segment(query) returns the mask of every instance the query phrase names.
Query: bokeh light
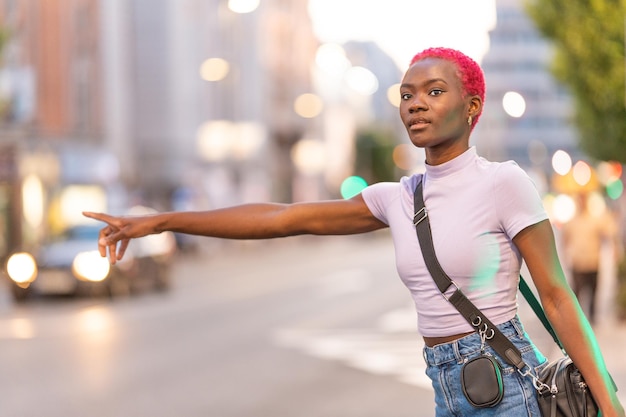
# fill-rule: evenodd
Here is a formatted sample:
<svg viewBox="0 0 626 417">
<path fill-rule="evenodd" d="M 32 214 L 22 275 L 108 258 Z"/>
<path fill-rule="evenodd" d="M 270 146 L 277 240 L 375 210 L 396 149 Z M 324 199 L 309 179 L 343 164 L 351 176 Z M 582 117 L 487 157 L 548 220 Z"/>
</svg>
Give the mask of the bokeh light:
<svg viewBox="0 0 626 417">
<path fill-rule="evenodd" d="M 204 123 L 197 129 L 197 148 L 200 156 L 209 161 L 220 161 L 233 158 L 239 160 L 244 160 L 249 158 L 261 151 L 267 139 L 267 132 L 264 126 L 255 122 L 241 122 L 235 123 L 228 120 L 212 120 Z"/>
<path fill-rule="evenodd" d="M 332 43 L 327 43 L 322 45 L 317 49 L 315 61 L 317 66 L 325 72 L 331 75 L 342 76 L 351 65 L 350 61 L 347 59 L 345 51 L 342 46 Z"/>
<path fill-rule="evenodd" d="M 229 9 L 233 12 L 243 14 L 252 12 L 257 9 L 260 3 L 260 0 L 229 0 L 228 5 Z"/>
<path fill-rule="evenodd" d="M 200 74 L 201 78 L 207 81 L 219 81 L 223 79 L 228 75 L 230 68 L 229 63 L 225 60 L 221 58 L 209 58 L 203 62 L 200 68 Z"/>
<path fill-rule="evenodd" d="M 572 197 L 565 194 L 561 194 L 556 196 L 552 202 L 552 213 L 555 220 L 562 224 L 567 222 L 573 218 L 576 212 L 576 204 Z"/>
<path fill-rule="evenodd" d="M 60 209 L 61 221 L 68 226 L 87 223 L 93 221 L 82 216 L 81 211 L 76 209 L 79 207 L 97 212 L 103 212 L 107 210 L 107 197 L 106 190 L 97 185 L 79 184 L 65 186 L 60 195 Z"/>
<path fill-rule="evenodd" d="M 291 153 L 292 160 L 297 169 L 302 173 L 306 175 L 316 175 L 322 173 L 326 165 L 326 151 L 323 143 L 314 139 L 302 139 L 293 146 Z"/>
<path fill-rule="evenodd" d="M 621 178 L 622 172 L 622 167 L 621 163 L 614 161 L 601 161 L 598 165 L 596 170 L 600 181 L 605 185 L 618 179 Z"/>
<path fill-rule="evenodd" d="M 516 92 L 511 91 L 504 94 L 502 101 L 503 108 L 508 115 L 512 117 L 517 118 L 521 117 L 525 113 L 526 105 L 525 100 L 522 95 Z"/>
<path fill-rule="evenodd" d="M 228 156 L 230 147 L 229 141 L 233 135 L 233 126 L 232 122 L 224 120 L 216 120 L 203 123 L 199 128 L 197 134 L 197 143 L 199 152 L 202 157 L 209 161 L 219 161 L 224 159 Z"/>
<path fill-rule="evenodd" d="M 308 93 L 298 96 L 294 102 L 294 111 L 300 116 L 304 118 L 313 118 L 319 115 L 322 111 L 323 107 L 323 103 L 321 98 L 315 94 Z"/>
<path fill-rule="evenodd" d="M 399 107 L 400 105 L 400 85 L 401 84 L 397 83 L 390 86 L 387 90 L 387 98 L 390 103 L 395 107 Z"/>
<path fill-rule="evenodd" d="M 570 155 L 566 152 L 562 150 L 558 150 L 553 154 L 552 161 L 552 166 L 555 172 L 561 175 L 566 175 L 570 170 L 572 166 L 572 161 Z"/>
<path fill-rule="evenodd" d="M 37 265 L 35 260 L 32 255 L 26 252 L 18 252 L 10 257 L 7 262 L 6 268 L 8 276 L 16 282 L 20 284 L 25 284 L 33 281 L 37 274 Z"/>
<path fill-rule="evenodd" d="M 592 216 L 597 217 L 603 216 L 607 209 L 605 200 L 601 194 L 597 192 L 593 192 L 588 195 L 587 203 L 586 204 L 586 208 Z"/>
<path fill-rule="evenodd" d="M 367 187 L 367 183 L 362 177 L 356 176 L 352 176 L 347 178 L 342 182 L 340 191 L 341 195 L 344 199 L 349 199 L 355 196 L 360 193 L 363 189 Z"/>
<path fill-rule="evenodd" d="M 22 187 L 22 196 L 24 213 L 24 217 L 26 221 L 31 227 L 36 228 L 42 224 L 44 213 L 44 203 L 45 197 L 44 192 L 44 187 L 39 177 L 33 174 L 29 174 L 24 180 Z"/>
<path fill-rule="evenodd" d="M 411 155 L 413 149 L 413 145 L 403 144 L 398 144 L 394 149 L 392 154 L 392 158 L 394 162 L 397 167 L 403 170 L 409 170 L 413 168 L 413 159 Z"/>
<path fill-rule="evenodd" d="M 591 168 L 586 162 L 582 161 L 578 161 L 574 166 L 572 171 L 574 180 L 578 185 L 583 186 L 587 185 L 590 182 L 592 174 Z"/>
<path fill-rule="evenodd" d="M 606 192 L 609 198 L 613 200 L 615 200 L 619 199 L 622 195 L 624 191 L 624 187 L 623 183 L 620 178 L 615 180 L 607 184 L 606 188 Z"/>
<path fill-rule="evenodd" d="M 378 89 L 379 85 L 377 77 L 368 69 L 363 67 L 356 66 L 348 69 L 346 73 L 346 83 L 351 89 L 362 95 L 373 95 Z"/>
</svg>

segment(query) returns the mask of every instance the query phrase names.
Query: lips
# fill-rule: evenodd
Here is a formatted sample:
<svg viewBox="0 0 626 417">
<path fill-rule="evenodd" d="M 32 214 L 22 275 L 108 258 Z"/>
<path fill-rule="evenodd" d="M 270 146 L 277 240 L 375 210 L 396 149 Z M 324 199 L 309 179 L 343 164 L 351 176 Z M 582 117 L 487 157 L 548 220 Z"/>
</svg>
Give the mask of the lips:
<svg viewBox="0 0 626 417">
<path fill-rule="evenodd" d="M 430 124 L 430 121 L 426 119 L 422 118 L 413 118 L 408 121 L 408 128 L 412 130 L 415 130 L 420 129 L 426 127 L 426 125 Z"/>
</svg>

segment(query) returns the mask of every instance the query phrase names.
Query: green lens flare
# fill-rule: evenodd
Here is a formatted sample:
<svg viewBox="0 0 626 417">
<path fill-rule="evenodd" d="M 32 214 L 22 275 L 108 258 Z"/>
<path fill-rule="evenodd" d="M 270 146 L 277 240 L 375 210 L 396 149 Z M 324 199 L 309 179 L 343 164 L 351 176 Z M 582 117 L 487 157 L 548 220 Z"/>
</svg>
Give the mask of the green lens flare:
<svg viewBox="0 0 626 417">
<path fill-rule="evenodd" d="M 624 187 L 623 182 L 619 179 L 618 179 L 608 184 L 607 183 L 606 190 L 607 194 L 611 199 L 616 200 L 621 197 L 622 193 L 623 195 Z"/>
<path fill-rule="evenodd" d="M 341 196 L 345 199 L 349 199 L 360 193 L 363 189 L 367 187 L 367 182 L 363 178 L 356 176 L 351 176 L 346 179 L 342 182 L 340 190 Z"/>
</svg>

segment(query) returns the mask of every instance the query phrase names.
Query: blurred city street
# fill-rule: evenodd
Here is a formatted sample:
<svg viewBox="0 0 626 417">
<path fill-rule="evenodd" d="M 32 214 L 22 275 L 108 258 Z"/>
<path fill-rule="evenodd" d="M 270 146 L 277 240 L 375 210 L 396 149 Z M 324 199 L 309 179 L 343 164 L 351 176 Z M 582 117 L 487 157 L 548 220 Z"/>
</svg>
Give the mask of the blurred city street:
<svg viewBox="0 0 626 417">
<path fill-rule="evenodd" d="M 328 417 L 434 416 L 433 401 L 421 354 L 422 342 L 416 331 L 415 315 L 410 296 L 396 275 L 391 242 L 385 231 L 367 236 L 321 238 L 302 237 L 260 242 L 223 242 L 194 255 L 184 254 L 175 262 L 171 292 L 113 299 L 35 299 L 15 305 L 3 288 L 0 299 L 0 413 L 3 417 L 154 416 L 217 416 Z M 619 387 L 626 388 L 626 370 L 620 349 L 626 342 L 626 326 L 613 322 L 606 311 L 597 331 L 611 371 Z M 548 356 L 558 355 L 553 343 L 524 303 L 520 312 L 530 334 Z"/>
<path fill-rule="evenodd" d="M 426 171 L 426 149 L 451 143 L 448 134 L 427 136 L 443 142 L 415 141 L 418 130 L 440 132 L 439 116 L 454 106 L 419 106 L 428 116 L 406 118 L 407 86 L 426 88 L 429 83 L 406 83 L 405 75 L 416 52 L 432 47 L 454 48 L 476 61 L 485 73 L 486 95 L 471 106 L 463 136 L 478 155 L 494 162 L 514 160 L 535 184 L 560 243 L 567 242 L 566 224 L 583 211 L 596 219 L 586 224 L 616 224 L 612 233 L 605 233 L 597 300 L 595 332 L 626 406 L 626 321 L 617 321 L 617 310 L 626 312 L 626 295 L 623 257 L 626 238 L 624 62 L 626 4 L 543 1 L 536 0 L 339 2 L 330 0 L 124 0 L 28 1 L 0 0 L 0 405 L 0 417 L 209 417 L 434 417 L 433 391 L 426 375 L 413 300 L 397 274 L 391 237 L 386 229 L 366 236 L 320 237 L 303 236 L 265 241 L 223 241 L 173 233 L 182 227 L 134 240 L 123 261 L 112 267 L 95 250 L 101 226 L 83 212 L 144 216 L 157 212 L 199 212 L 257 202 L 294 203 L 351 198 L 369 186 Z M 551 360 L 562 354 L 520 295 L 520 315 L 532 339 Z M 476 102 L 480 77 L 468 77 L 468 65 L 455 62 L 463 78 L 463 100 Z M 569 249 L 567 263 L 598 251 Z M 425 98 L 456 89 L 432 88 Z M 586 208 L 576 202 L 581 194 L 587 195 Z"/>
</svg>

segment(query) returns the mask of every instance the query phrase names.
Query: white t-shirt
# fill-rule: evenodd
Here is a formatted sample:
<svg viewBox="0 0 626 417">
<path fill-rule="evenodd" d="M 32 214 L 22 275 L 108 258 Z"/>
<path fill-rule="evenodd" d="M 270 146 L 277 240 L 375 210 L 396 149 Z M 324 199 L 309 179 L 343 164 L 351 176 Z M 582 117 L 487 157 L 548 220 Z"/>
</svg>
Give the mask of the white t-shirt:
<svg viewBox="0 0 626 417">
<path fill-rule="evenodd" d="M 488 161 L 476 154 L 473 147 L 456 158 L 438 166 L 427 166 L 424 176 L 424 199 L 431 226 L 435 251 L 443 269 L 473 303 L 479 308 L 497 325 L 512 319 L 517 311 L 517 289 L 522 259 L 511 238 L 525 228 L 548 218 L 536 188 L 529 176 L 513 161 L 498 163 Z M 411 293 L 417 310 L 419 332 L 426 337 L 448 336 L 474 330 L 439 291 L 425 265 L 413 223 L 413 190 L 423 174 L 417 174 L 410 177 L 404 177 L 397 183 L 380 183 L 369 186 L 362 193 L 364 200 L 374 216 L 389 226 L 393 238 L 398 274 Z"/>
</svg>

